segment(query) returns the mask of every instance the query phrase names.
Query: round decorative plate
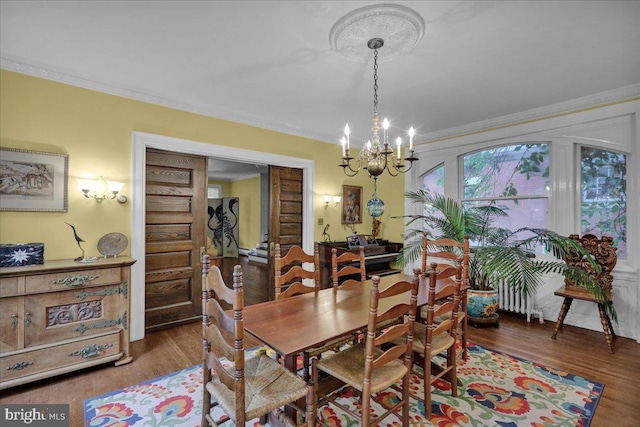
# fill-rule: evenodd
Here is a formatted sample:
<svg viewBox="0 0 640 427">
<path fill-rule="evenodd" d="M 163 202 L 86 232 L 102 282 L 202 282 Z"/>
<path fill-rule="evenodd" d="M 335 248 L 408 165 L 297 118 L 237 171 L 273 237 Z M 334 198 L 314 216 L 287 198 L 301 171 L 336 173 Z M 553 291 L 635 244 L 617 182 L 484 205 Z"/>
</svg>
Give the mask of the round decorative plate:
<svg viewBox="0 0 640 427">
<path fill-rule="evenodd" d="M 125 250 L 128 245 L 128 239 L 124 234 L 116 232 L 112 232 L 105 235 L 101 237 L 97 245 L 97 248 L 100 253 L 106 257 L 111 256 L 115 257 L 116 256 Z"/>
</svg>

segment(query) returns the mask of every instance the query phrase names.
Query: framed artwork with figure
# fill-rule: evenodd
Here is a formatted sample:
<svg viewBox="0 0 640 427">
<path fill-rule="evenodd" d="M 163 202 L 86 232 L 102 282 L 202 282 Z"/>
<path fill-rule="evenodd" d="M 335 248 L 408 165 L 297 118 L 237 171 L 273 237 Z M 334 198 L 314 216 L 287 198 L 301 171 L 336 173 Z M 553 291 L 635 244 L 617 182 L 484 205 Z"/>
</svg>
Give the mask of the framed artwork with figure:
<svg viewBox="0 0 640 427">
<path fill-rule="evenodd" d="M 67 212 L 68 155 L 63 154 L 43 152 L 9 148 L 0 148 L 0 211 L 36 211 Z"/>
<path fill-rule="evenodd" d="M 353 186 L 343 185 L 342 204 L 342 213 L 341 217 L 342 219 L 341 224 L 362 224 L 362 186 Z"/>
</svg>

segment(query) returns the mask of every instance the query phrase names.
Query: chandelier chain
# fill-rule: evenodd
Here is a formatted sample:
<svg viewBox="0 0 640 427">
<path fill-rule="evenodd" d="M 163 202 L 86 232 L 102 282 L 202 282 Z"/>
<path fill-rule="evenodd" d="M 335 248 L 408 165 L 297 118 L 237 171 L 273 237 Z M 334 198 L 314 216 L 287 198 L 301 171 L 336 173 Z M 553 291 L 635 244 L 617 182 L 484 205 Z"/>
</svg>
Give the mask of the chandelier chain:
<svg viewBox="0 0 640 427">
<path fill-rule="evenodd" d="M 378 50 L 374 48 L 374 102 L 374 114 L 377 114 L 378 98 L 377 92 L 378 86 L 377 80 L 378 80 L 377 72 L 378 68 L 377 60 L 378 58 Z"/>
</svg>

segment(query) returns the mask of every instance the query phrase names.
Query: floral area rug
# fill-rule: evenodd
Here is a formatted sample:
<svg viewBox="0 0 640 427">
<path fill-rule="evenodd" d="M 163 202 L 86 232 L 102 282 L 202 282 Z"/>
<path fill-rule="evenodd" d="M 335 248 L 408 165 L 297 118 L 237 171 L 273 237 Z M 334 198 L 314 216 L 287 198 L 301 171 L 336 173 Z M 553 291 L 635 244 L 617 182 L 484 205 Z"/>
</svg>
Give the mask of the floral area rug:
<svg viewBox="0 0 640 427">
<path fill-rule="evenodd" d="M 604 388 L 603 384 L 469 343 L 469 360 L 458 364 L 458 377 L 462 384 L 458 389 L 458 398 L 451 397 L 449 383 L 444 381 L 437 384 L 432 393 L 433 414 L 429 423 L 424 416 L 424 403 L 412 397 L 410 406 L 412 426 L 494 426 L 505 427 L 528 426 L 534 427 L 589 426 Z M 106 394 L 85 401 L 85 427 L 110 426 L 150 426 L 167 427 L 180 426 L 193 427 L 200 426 L 201 418 L 202 386 L 201 365 L 190 368 Z M 329 426 L 356 427 L 360 422 L 330 404 L 319 407 L 318 417 Z M 397 399 L 395 392 L 390 390 L 375 395 L 373 406 L 374 412 L 381 413 Z M 358 401 L 347 389 L 343 389 L 338 401 L 352 408 L 359 408 Z M 411 394 L 422 397 L 423 389 L 421 376 L 412 375 Z M 381 426 L 401 426 L 400 420 L 392 415 Z M 252 420 L 247 426 L 262 426 L 257 420 Z"/>
</svg>

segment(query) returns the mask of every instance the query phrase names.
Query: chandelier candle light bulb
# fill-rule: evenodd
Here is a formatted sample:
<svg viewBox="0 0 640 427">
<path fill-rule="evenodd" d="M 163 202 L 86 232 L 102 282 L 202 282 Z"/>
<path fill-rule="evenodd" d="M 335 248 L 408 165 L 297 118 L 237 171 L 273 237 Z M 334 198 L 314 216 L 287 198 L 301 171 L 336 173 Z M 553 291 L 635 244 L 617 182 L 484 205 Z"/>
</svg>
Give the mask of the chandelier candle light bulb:
<svg viewBox="0 0 640 427">
<path fill-rule="evenodd" d="M 409 142 L 409 149 L 412 153 L 413 149 L 413 138 L 415 134 L 415 131 L 413 127 L 410 127 L 408 134 L 410 139 Z"/>
</svg>

